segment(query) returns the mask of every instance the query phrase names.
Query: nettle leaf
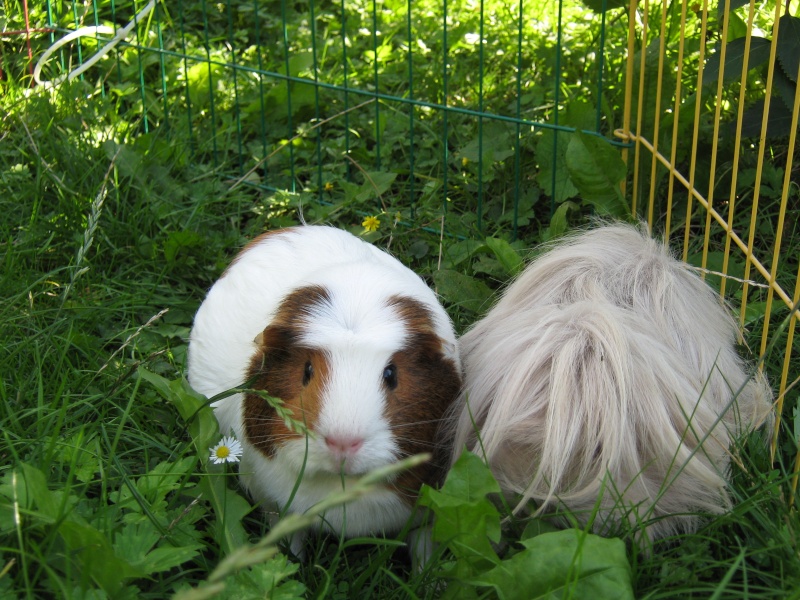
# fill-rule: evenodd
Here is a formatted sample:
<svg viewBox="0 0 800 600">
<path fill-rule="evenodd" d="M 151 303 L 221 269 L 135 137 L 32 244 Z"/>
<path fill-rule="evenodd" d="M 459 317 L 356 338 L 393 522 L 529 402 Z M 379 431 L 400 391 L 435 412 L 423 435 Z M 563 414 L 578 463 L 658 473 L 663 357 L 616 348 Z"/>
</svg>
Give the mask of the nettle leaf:
<svg viewBox="0 0 800 600">
<path fill-rule="evenodd" d="M 727 43 L 724 68 L 723 81 L 728 82 L 740 79 L 744 65 L 745 47 L 745 38 L 739 38 Z M 762 37 L 755 36 L 751 37 L 751 45 L 749 50 L 748 71 L 760 66 L 769 60 L 771 41 Z M 719 78 L 721 51 L 718 47 L 716 52 L 710 56 L 704 68 L 703 77 L 703 84 L 706 85 L 715 82 Z"/>
<path fill-rule="evenodd" d="M 789 79 L 782 68 L 779 68 L 774 70 L 773 85 L 773 90 L 776 91 L 786 107 L 788 111 L 792 112 L 797 91 L 797 84 Z"/>
<path fill-rule="evenodd" d="M 500 489 L 491 472 L 482 460 L 472 453 L 465 451 L 448 474 L 445 483 L 439 491 L 423 485 L 420 500 L 421 504 L 430 508 L 436 516 L 433 528 L 433 540 L 437 542 L 447 544 L 457 558 L 466 558 L 470 562 L 484 563 L 489 566 L 500 562 L 490 542 L 499 542 L 501 533 L 499 512 L 487 497 L 488 494 L 500 493 Z"/>
<path fill-rule="evenodd" d="M 779 20 L 779 33 L 776 52 L 778 60 L 786 75 L 792 82 L 797 83 L 798 71 L 800 68 L 800 17 L 796 17 L 786 13 Z"/>
<path fill-rule="evenodd" d="M 485 240 L 487 247 L 492 251 L 504 268 L 508 275 L 514 276 L 520 272 L 524 265 L 524 261 L 517 252 L 505 239 L 490 237 Z"/>
<path fill-rule="evenodd" d="M 571 178 L 584 201 L 591 204 L 601 216 L 627 217 L 631 212 L 618 185 L 626 175 L 626 167 L 617 150 L 605 139 L 583 133 L 578 131 L 571 139 L 565 155 L 565 161 Z"/>
<path fill-rule="evenodd" d="M 634 598 L 631 579 L 631 569 L 626 557 L 625 544 L 618 538 L 607 539 L 575 529 L 570 529 L 540 535 L 520 542 L 526 548 L 482 575 L 475 584 L 482 587 L 493 587 L 504 600 L 519 600 L 569 598 L 590 598 L 594 600 L 625 600 Z"/>
<path fill-rule="evenodd" d="M 492 293 L 491 289 L 481 281 L 456 271 L 445 269 L 436 271 L 433 275 L 438 293 L 447 300 L 448 304 L 462 307 L 472 312 L 479 313 L 486 309 Z"/>
</svg>

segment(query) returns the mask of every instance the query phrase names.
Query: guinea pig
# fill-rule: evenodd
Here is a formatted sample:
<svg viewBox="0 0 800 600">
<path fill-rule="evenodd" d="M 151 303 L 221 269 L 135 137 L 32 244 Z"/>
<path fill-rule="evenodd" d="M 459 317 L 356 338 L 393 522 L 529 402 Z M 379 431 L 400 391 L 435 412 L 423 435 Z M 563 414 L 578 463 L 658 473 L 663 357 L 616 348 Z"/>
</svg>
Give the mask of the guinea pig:
<svg viewBox="0 0 800 600">
<path fill-rule="evenodd" d="M 280 399 L 309 430 L 308 437 L 288 427 L 272 406 L 256 393 L 239 393 L 212 404 L 223 434 L 234 433 L 243 446 L 239 478 L 254 499 L 280 511 L 301 513 L 369 471 L 414 454 L 434 451 L 439 422 L 460 391 L 461 371 L 456 338 L 448 316 L 424 281 L 393 257 L 351 234 L 328 226 L 302 226 L 265 233 L 248 244 L 213 285 L 195 316 L 188 352 L 188 378 L 192 388 L 208 397 L 244 384 Z M 437 484 L 448 464 L 445 455 L 404 472 L 375 492 L 324 514 L 318 526 L 348 537 L 397 532 L 408 521 L 421 483 Z M 292 540 L 292 551 L 298 553 L 301 537 Z"/>
<path fill-rule="evenodd" d="M 484 457 L 508 498 L 519 498 L 518 513 L 533 499 L 540 515 L 566 509 L 583 525 L 589 522 L 596 533 L 619 534 L 629 526 L 637 539 L 653 539 L 698 528 L 699 513 L 722 513 L 730 504 L 725 478 L 732 438 L 771 419 L 771 391 L 762 373 L 748 368 L 735 349 L 739 328 L 721 299 L 689 266 L 673 257 L 663 243 L 650 238 L 645 227 L 608 224 L 561 239 L 533 261 L 505 291 L 495 306 L 459 340 L 465 387 L 449 418 L 454 437 L 453 462 L 465 446 Z"/>
</svg>

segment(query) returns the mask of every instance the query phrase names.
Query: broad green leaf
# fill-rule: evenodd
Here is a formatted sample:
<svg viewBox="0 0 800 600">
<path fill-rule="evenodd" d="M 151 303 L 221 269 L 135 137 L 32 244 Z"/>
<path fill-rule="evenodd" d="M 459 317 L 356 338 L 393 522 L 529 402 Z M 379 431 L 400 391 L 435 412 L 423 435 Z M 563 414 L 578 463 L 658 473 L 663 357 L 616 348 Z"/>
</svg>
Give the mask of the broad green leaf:
<svg viewBox="0 0 800 600">
<path fill-rule="evenodd" d="M 260 600 L 264 598 L 270 598 L 270 600 L 298 600 L 305 597 L 306 588 L 302 583 L 290 578 L 298 572 L 299 565 L 288 561 L 284 555 L 278 555 L 264 563 L 259 564 L 242 571 L 226 579 L 226 589 L 219 597 L 224 600 Z"/>
<path fill-rule="evenodd" d="M 630 210 L 623 196 L 619 186 L 626 173 L 626 167 L 621 158 L 618 150 L 602 138 L 578 132 L 571 139 L 565 155 L 566 164 L 571 178 L 584 201 L 591 204 L 601 216 L 628 217 Z"/>
<path fill-rule="evenodd" d="M 451 469 L 441 490 L 438 491 L 424 485 L 421 494 L 420 503 L 431 508 L 436 516 L 433 528 L 433 539 L 438 542 L 447 544 L 455 555 L 466 559 L 471 562 L 478 561 L 488 566 L 499 561 L 490 543 L 500 541 L 500 516 L 496 508 L 487 497 L 488 494 L 500 493 L 500 489 L 489 469 L 482 460 L 472 453 L 465 451 Z"/>
<path fill-rule="evenodd" d="M 486 244 L 504 267 L 508 275 L 514 276 L 520 272 L 524 265 L 523 260 L 510 244 L 505 239 L 490 237 L 485 239 Z"/>
<path fill-rule="evenodd" d="M 212 524 L 212 530 L 214 538 L 226 555 L 243 546 L 249 542 L 248 536 L 243 527 L 242 519 L 254 509 L 247 500 L 227 485 L 227 478 L 217 473 L 209 473 L 208 476 L 202 478 L 198 486 L 203 498 L 211 504 L 216 517 Z"/>
<path fill-rule="evenodd" d="M 800 17 L 794 16 L 787 13 L 782 16 L 779 21 L 779 33 L 776 51 L 779 63 L 787 77 L 794 83 L 798 83 L 798 69 L 800 69 Z"/>
<path fill-rule="evenodd" d="M 365 172 L 365 181 L 362 187 L 367 191 L 375 195 L 382 195 L 389 189 L 397 177 L 397 173 L 389 172 Z"/>
<path fill-rule="evenodd" d="M 634 600 L 630 566 L 627 560 L 624 543 L 618 538 L 608 539 L 573 529 L 555 532 L 542 534 L 522 541 L 525 550 L 516 554 L 476 579 L 475 583 L 482 587 L 493 587 L 504 600 L 560 599 L 565 598 L 600 600 Z"/>
<path fill-rule="evenodd" d="M 767 129 L 766 134 L 767 138 L 785 137 L 789 135 L 791 129 L 792 119 L 792 114 L 787 108 L 784 102 L 780 98 L 774 97 L 770 99 L 770 105 L 767 120 Z M 762 122 L 765 105 L 764 99 L 760 99 L 751 106 L 746 109 L 743 115 L 742 137 L 760 137 L 762 129 Z"/>
<path fill-rule="evenodd" d="M 727 44 L 723 78 L 724 82 L 740 80 L 744 64 L 745 48 L 745 38 L 738 38 Z M 748 64 L 748 70 L 754 69 L 769 60 L 771 40 L 756 36 L 752 36 Z M 715 82 L 719 77 L 721 53 L 719 47 L 716 52 L 710 56 L 704 68 L 703 81 L 704 85 Z"/>
<path fill-rule="evenodd" d="M 454 267 L 487 248 L 483 242 L 471 239 L 465 239 L 444 247 L 444 254 L 447 266 Z"/>
<path fill-rule="evenodd" d="M 568 213 L 579 210 L 579 205 L 573 201 L 568 201 L 561 204 L 555 211 L 550 221 L 548 229 L 544 232 L 543 241 L 548 241 L 556 238 L 562 235 L 568 229 Z"/>
<path fill-rule="evenodd" d="M 476 136 L 457 152 L 458 159 L 464 159 L 477 165 L 481 163 L 482 169 L 481 176 L 486 180 L 491 179 L 492 167 L 494 162 L 500 162 L 514 155 L 515 151 L 514 140 L 506 124 L 486 122 L 483 126 L 482 136 Z"/>
<path fill-rule="evenodd" d="M 138 577 L 144 575 L 137 568 L 117 556 L 108 538 L 102 533 L 89 525 L 71 520 L 66 520 L 59 526 L 58 531 L 72 557 L 80 566 L 83 573 L 97 583 L 105 591 L 112 596 L 120 589 L 124 580 L 133 577 Z"/>
<path fill-rule="evenodd" d="M 150 520 L 140 520 L 129 524 L 114 538 L 114 549 L 116 554 L 130 564 L 143 575 L 149 575 L 176 567 L 196 556 L 203 545 L 199 544 L 178 547 L 167 544 L 157 548 L 155 547 L 163 537 Z"/>
<path fill-rule="evenodd" d="M 444 269 L 434 272 L 433 276 L 437 291 L 440 295 L 446 299 L 448 304 L 462 307 L 472 312 L 479 313 L 488 308 L 489 301 L 492 295 L 491 289 L 484 283 L 470 276 L 451 270 Z"/>
<path fill-rule="evenodd" d="M 208 62 L 198 62 L 186 70 L 186 77 L 188 84 L 189 96 L 191 104 L 196 107 L 204 107 L 209 104 L 214 91 L 216 82 L 218 82 L 223 72 L 223 65 L 215 64 Z"/>
<path fill-rule="evenodd" d="M 572 182 L 566 165 L 565 156 L 567 147 L 574 134 L 567 132 L 559 132 L 552 130 L 545 130 L 540 137 L 537 146 L 537 159 L 539 166 L 539 171 L 537 175 L 537 181 L 542 190 L 558 203 L 574 197 L 578 194 L 578 190 Z"/>
<path fill-rule="evenodd" d="M 185 379 L 168 380 L 141 367 L 137 371 L 141 378 L 153 385 L 161 396 L 175 406 L 181 417 L 185 420 L 199 456 L 203 458 L 207 456 L 208 448 L 216 442 L 219 435 L 218 423 L 206 398 L 193 390 Z"/>
</svg>

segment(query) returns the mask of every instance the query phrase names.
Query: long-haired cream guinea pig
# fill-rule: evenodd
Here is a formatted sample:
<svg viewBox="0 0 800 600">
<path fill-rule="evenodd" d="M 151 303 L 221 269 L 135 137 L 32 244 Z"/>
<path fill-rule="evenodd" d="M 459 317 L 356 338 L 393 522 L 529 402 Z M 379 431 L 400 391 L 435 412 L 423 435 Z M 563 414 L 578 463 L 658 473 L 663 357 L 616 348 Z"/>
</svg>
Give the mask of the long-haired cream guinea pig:
<svg viewBox="0 0 800 600">
<path fill-rule="evenodd" d="M 423 280 L 388 254 L 342 230 L 324 226 L 301 226 L 262 234 L 245 247 L 210 290 L 195 317 L 188 353 L 188 380 L 194 389 L 209 397 L 254 379 L 253 387 L 283 400 L 296 419 L 305 422 L 312 434 L 308 438 L 289 429 L 266 401 L 256 394 L 238 394 L 216 402 L 213 408 L 223 433 L 233 432 L 242 443 L 243 453 L 239 469 L 242 482 L 254 498 L 270 507 L 301 513 L 362 474 L 411 455 L 434 450 L 436 430 L 460 390 L 461 372 L 455 335 L 448 316 Z M 447 466 L 447 455 L 399 475 L 377 492 L 325 513 L 321 526 L 347 536 L 397 532 L 407 521 L 421 483 L 435 484 Z M 303 476 L 293 499 L 289 502 L 302 469 Z M 299 550 L 298 538 L 293 539 L 292 550 Z"/>
<path fill-rule="evenodd" d="M 560 239 L 531 263 L 507 289 L 492 310 L 459 340 L 465 375 L 463 395 L 454 407 L 454 461 L 464 446 L 484 456 L 507 496 L 521 495 L 518 511 L 532 498 L 539 506 L 539 514 L 566 507 L 584 525 L 597 507 L 592 529 L 601 533 L 616 533 L 625 521 L 651 540 L 698 527 L 698 512 L 720 513 L 730 504 L 725 481 L 731 438 L 770 419 L 772 393 L 762 374 L 750 371 L 736 353 L 737 326 L 718 294 L 641 227 L 611 224 Z"/>
</svg>

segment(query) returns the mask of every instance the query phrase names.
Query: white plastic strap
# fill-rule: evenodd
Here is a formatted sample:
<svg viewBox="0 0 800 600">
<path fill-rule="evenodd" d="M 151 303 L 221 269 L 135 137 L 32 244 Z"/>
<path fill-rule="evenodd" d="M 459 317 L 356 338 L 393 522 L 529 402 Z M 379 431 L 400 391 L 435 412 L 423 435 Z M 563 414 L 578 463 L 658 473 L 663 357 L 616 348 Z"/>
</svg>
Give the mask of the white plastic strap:
<svg viewBox="0 0 800 600">
<path fill-rule="evenodd" d="M 42 67 L 56 51 L 66 44 L 77 38 L 89 36 L 95 37 L 99 34 L 115 34 L 115 29 L 108 26 L 90 26 L 82 27 L 68 34 L 51 45 L 42 55 L 35 66 L 33 76 L 37 84 L 47 86 L 55 86 L 66 80 L 71 80 L 80 75 L 96 63 L 112 50 L 118 43 L 127 37 L 134 27 L 146 17 L 155 7 L 156 0 L 150 0 L 146 6 L 138 13 L 134 17 L 128 25 L 121 29 L 116 30 L 116 35 L 102 48 L 88 60 L 67 74 L 63 74 L 51 81 L 42 80 L 40 76 Z"/>
</svg>

